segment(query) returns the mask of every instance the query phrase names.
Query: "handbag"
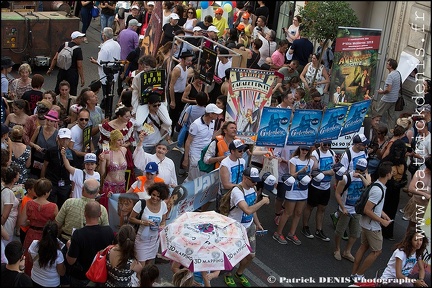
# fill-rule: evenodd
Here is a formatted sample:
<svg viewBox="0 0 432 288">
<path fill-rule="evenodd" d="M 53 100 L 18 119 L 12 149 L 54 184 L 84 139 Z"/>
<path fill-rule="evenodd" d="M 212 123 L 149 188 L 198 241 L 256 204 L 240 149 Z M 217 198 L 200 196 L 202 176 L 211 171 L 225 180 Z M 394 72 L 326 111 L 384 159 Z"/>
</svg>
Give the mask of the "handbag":
<svg viewBox="0 0 432 288">
<path fill-rule="evenodd" d="M 106 258 L 108 253 L 114 245 L 108 245 L 104 250 L 98 251 L 89 269 L 86 273 L 86 277 L 91 281 L 97 283 L 105 283 L 107 280 L 108 271 L 107 270 L 107 262 Z"/>
<path fill-rule="evenodd" d="M 402 82 L 400 77 L 400 85 L 399 96 L 395 104 L 395 111 L 403 111 L 405 104 L 405 102 L 402 93 Z M 401 73 L 398 70 L 399 74 Z M 400 76 L 401 78 L 401 75 Z"/>
<path fill-rule="evenodd" d="M 94 6 L 91 8 L 91 14 L 93 18 L 95 18 L 99 17 L 100 13 L 100 11 L 98 7 Z"/>
<path fill-rule="evenodd" d="M 276 179 L 278 179 L 278 167 L 279 163 L 277 158 L 264 157 L 263 166 L 262 170 L 261 168 L 260 177 L 261 177 L 267 172 L 268 172 L 272 175 L 275 176 Z"/>
</svg>

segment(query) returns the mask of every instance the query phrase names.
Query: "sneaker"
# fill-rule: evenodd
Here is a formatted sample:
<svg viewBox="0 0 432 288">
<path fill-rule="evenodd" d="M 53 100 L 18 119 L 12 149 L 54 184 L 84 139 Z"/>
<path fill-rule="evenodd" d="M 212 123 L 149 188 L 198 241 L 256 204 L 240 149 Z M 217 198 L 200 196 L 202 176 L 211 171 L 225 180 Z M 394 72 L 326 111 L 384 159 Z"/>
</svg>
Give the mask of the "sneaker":
<svg viewBox="0 0 432 288">
<path fill-rule="evenodd" d="M 408 218 L 404 216 L 401 218 L 405 221 L 409 221 L 409 218 Z"/>
<path fill-rule="evenodd" d="M 243 275 L 239 275 L 236 273 L 234 274 L 236 279 L 241 282 L 242 286 L 245 287 L 251 287 L 251 285 L 246 277 L 242 274 Z"/>
<path fill-rule="evenodd" d="M 404 214 L 404 209 L 402 208 L 398 210 L 400 211 L 399 212 L 403 214 Z"/>
<path fill-rule="evenodd" d="M 311 234 L 308 226 L 304 226 L 301 232 L 306 238 L 313 239 L 314 237 L 315 236 Z"/>
<path fill-rule="evenodd" d="M 296 235 L 292 235 L 288 234 L 286 238 L 292 242 L 296 245 L 301 245 L 301 242 Z"/>
<path fill-rule="evenodd" d="M 322 230 L 318 230 L 315 232 L 315 236 L 320 239 L 326 242 L 329 242 L 330 240 L 330 238 L 325 235 Z"/>
<path fill-rule="evenodd" d="M 334 229 L 336 229 L 336 224 L 337 226 L 338 219 L 335 214 L 336 213 L 331 213 L 330 215 Z"/>
<path fill-rule="evenodd" d="M 278 234 L 277 232 L 274 232 L 273 237 L 273 239 L 280 243 L 281 244 L 285 245 L 286 243 L 287 245 L 287 240 L 285 238 L 282 234 Z"/>
<path fill-rule="evenodd" d="M 231 276 L 225 276 L 224 279 L 225 284 L 229 287 L 237 287 L 233 277 Z"/>
<path fill-rule="evenodd" d="M 342 237 L 343 240 L 347 241 L 349 238 L 349 237 L 346 231 L 345 231 L 343 236 Z"/>
</svg>

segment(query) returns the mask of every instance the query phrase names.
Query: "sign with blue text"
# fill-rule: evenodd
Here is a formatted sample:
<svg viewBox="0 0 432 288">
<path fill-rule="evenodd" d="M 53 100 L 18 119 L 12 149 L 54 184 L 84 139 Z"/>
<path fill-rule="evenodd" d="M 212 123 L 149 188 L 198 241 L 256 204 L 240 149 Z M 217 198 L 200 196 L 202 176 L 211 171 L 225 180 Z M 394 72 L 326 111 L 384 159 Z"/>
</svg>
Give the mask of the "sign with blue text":
<svg viewBox="0 0 432 288">
<path fill-rule="evenodd" d="M 256 143 L 257 146 L 278 147 L 284 147 L 287 135 L 291 117 L 292 110 L 285 108 L 264 107 L 262 111 L 261 119 L 258 131 Z"/>
</svg>

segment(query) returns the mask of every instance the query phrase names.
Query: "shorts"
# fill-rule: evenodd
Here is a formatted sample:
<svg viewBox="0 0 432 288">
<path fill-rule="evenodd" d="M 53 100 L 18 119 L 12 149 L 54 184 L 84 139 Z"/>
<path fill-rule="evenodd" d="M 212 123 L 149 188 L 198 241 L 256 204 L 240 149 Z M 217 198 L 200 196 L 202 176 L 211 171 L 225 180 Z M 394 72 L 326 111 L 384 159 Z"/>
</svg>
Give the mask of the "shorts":
<svg viewBox="0 0 432 288">
<path fill-rule="evenodd" d="M 330 198 L 331 189 L 323 190 L 317 188 L 311 185 L 309 185 L 309 190 L 307 202 L 310 206 L 315 207 L 319 205 L 326 206 L 327 206 Z"/>
<path fill-rule="evenodd" d="M 282 200 L 286 199 L 285 198 L 286 188 L 283 182 L 278 182 L 277 187 L 277 194 L 276 198 Z"/>
<path fill-rule="evenodd" d="M 360 237 L 361 229 L 360 223 L 359 223 L 361 216 L 360 214 L 354 214 L 346 215 L 340 212 L 339 210 L 339 219 L 336 226 L 335 234 L 341 237 L 343 236 L 345 231 L 348 226 L 349 228 L 349 236 L 353 238 L 358 238 Z"/>
<path fill-rule="evenodd" d="M 369 230 L 362 228 L 361 237 L 361 244 L 368 244 L 372 252 L 373 251 L 381 251 L 383 242 L 382 230 L 375 231 Z"/>
</svg>

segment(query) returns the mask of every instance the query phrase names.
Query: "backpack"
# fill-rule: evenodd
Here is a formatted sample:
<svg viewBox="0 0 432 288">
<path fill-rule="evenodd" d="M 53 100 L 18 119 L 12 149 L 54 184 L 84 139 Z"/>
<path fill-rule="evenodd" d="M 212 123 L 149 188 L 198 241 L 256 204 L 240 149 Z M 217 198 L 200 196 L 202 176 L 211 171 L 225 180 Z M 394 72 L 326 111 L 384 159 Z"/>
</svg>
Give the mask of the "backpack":
<svg viewBox="0 0 432 288">
<path fill-rule="evenodd" d="M 378 206 L 382 201 L 384 197 L 384 192 L 383 187 L 379 184 L 375 182 L 375 183 L 372 184 L 366 187 L 361 194 L 359 199 L 356 202 L 354 206 L 355 206 L 355 210 L 357 214 L 364 215 L 365 215 L 364 210 L 367 202 L 369 198 L 370 191 L 373 186 L 376 186 L 380 188 L 382 192 L 382 194 L 381 199 L 377 202 L 379 203 L 375 204 L 372 210 L 374 210 L 376 206 Z"/>
<path fill-rule="evenodd" d="M 231 188 L 228 192 L 223 195 L 220 201 L 219 208 L 219 213 L 225 216 L 228 216 L 229 212 L 235 208 L 235 206 L 231 207 L 230 205 L 231 195 L 232 190 L 236 187 L 239 188 L 244 194 L 244 190 L 240 183 Z"/>
<path fill-rule="evenodd" d="M 68 46 L 68 42 L 65 42 L 65 46 L 63 48 L 58 54 L 57 59 L 57 64 L 56 64 L 60 69 L 67 70 L 71 68 L 72 62 L 73 51 L 80 46 L 78 45 L 74 45 L 76 46 L 70 47 Z"/>
<path fill-rule="evenodd" d="M 201 172 L 206 172 L 208 173 L 214 170 L 215 168 L 215 163 L 209 164 L 205 163 L 204 161 L 204 157 L 209 147 L 214 140 L 215 142 L 215 154 L 216 156 L 218 152 L 217 141 L 218 140 L 214 139 L 201 151 L 201 154 L 200 158 L 198 162 L 198 167 Z"/>
<path fill-rule="evenodd" d="M 135 218 L 137 219 L 141 219 L 143 213 L 146 206 L 146 200 L 142 199 L 138 200 L 141 202 L 141 210 L 137 217 Z M 135 232 L 137 233 L 140 226 L 140 224 L 133 224 L 134 229 L 135 227 Z"/>
</svg>

